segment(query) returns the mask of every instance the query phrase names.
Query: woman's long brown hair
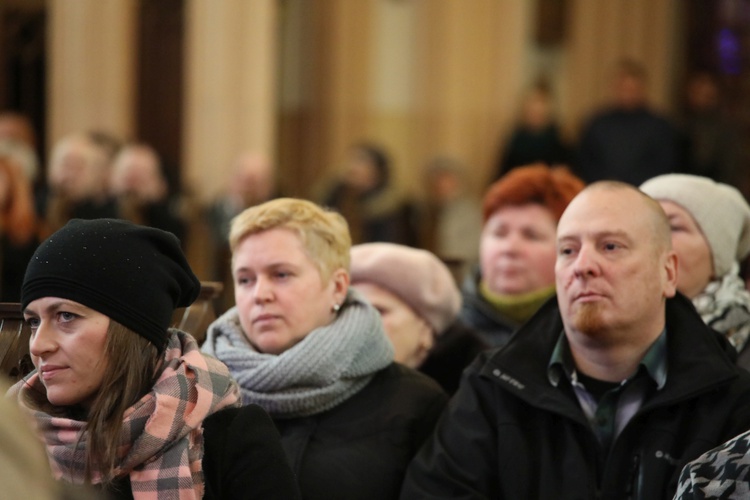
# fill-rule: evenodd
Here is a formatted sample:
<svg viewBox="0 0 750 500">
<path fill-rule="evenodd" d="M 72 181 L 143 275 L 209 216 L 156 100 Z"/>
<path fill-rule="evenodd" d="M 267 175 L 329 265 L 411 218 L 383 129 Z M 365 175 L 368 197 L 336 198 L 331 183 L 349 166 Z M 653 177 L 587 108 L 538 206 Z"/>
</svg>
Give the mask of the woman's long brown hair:
<svg viewBox="0 0 750 500">
<path fill-rule="evenodd" d="M 89 410 L 86 427 L 88 438 L 86 442 L 86 478 L 89 483 L 93 472 L 100 472 L 103 485 L 109 483 L 115 478 L 113 474 L 117 459 L 117 453 L 124 414 L 126 410 L 152 389 L 160 359 L 156 347 L 144 338 L 115 321 L 110 320 L 103 362 L 107 363 L 102 384 Z"/>
</svg>

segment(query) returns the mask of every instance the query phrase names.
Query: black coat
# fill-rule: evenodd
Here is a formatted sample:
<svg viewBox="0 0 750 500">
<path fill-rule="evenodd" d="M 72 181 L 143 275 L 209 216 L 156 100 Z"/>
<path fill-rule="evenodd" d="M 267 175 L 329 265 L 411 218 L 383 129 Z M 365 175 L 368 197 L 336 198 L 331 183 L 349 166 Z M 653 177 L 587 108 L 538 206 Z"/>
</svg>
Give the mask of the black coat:
<svg viewBox="0 0 750 500">
<path fill-rule="evenodd" d="M 249 405 L 241 408 L 226 409 L 210 416 L 204 423 L 204 450 L 203 467 L 205 483 L 205 499 L 223 500 L 228 499 L 264 499 L 293 500 L 301 497 L 293 474 L 286 461 L 278 433 L 270 417 L 259 405 Z"/>
<path fill-rule="evenodd" d="M 437 337 L 434 346 L 424 363 L 419 367 L 419 371 L 437 381 L 449 396 L 454 394 L 458 388 L 461 376 L 465 368 L 469 366 L 480 353 L 489 348 L 488 344 L 480 337 L 476 331 L 460 320 L 456 321 Z"/>
<path fill-rule="evenodd" d="M 469 369 L 434 434 L 410 466 L 402 493 L 402 499 L 442 498 L 461 499 L 672 499 L 682 466 L 705 451 L 750 428 L 750 374 L 737 368 L 714 332 L 705 325 L 688 300 L 680 295 L 667 301 L 667 381 L 661 390 L 653 392 L 617 437 L 606 457 L 566 379 L 556 388 L 548 381 L 547 370 L 551 354 L 563 328 L 556 300 L 549 301 L 503 348 L 482 354 Z"/>
<path fill-rule="evenodd" d="M 679 151 L 676 129 L 670 122 L 645 107 L 633 110 L 610 109 L 595 116 L 584 130 L 580 141 L 577 172 L 584 181 L 591 182 L 607 179 L 618 180 L 638 186 L 651 177 L 676 171 Z"/>
<path fill-rule="evenodd" d="M 292 500 L 300 498 L 299 490 L 291 470 L 286 462 L 277 431 L 267 413 L 258 405 L 250 405 L 239 408 L 228 408 L 211 415 L 203 423 L 204 454 L 202 463 L 205 487 L 204 500 L 236 500 L 245 499 Z M 115 483 L 108 496 L 112 500 L 133 498 L 129 479 L 125 477 Z"/>
<path fill-rule="evenodd" d="M 447 397 L 435 382 L 414 370 L 393 363 L 376 374 L 367 386 L 353 396 L 332 409 L 313 416 L 289 419 L 275 419 L 287 457 L 298 479 L 304 499 L 334 500 L 338 499 L 385 500 L 398 498 L 407 465 L 430 434 L 446 403 Z"/>
</svg>

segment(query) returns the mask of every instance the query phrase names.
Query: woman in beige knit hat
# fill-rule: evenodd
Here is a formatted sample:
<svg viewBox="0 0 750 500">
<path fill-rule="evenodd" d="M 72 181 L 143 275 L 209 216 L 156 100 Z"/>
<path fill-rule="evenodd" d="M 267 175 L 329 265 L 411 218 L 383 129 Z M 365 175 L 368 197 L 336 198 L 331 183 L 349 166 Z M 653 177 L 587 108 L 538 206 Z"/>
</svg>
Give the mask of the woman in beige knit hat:
<svg viewBox="0 0 750 500">
<path fill-rule="evenodd" d="M 380 313 L 386 333 L 394 347 L 395 361 L 421 371 L 435 379 L 450 394 L 457 389 L 462 370 L 488 345 L 472 330 L 457 319 L 461 304 L 460 292 L 447 266 L 431 252 L 391 243 L 367 243 L 353 246 L 351 250 L 351 274 L 352 286 L 368 299 Z"/>
<path fill-rule="evenodd" d="M 739 275 L 740 263 L 750 252 L 750 207 L 740 192 L 734 187 L 703 177 L 684 174 L 667 174 L 652 178 L 641 185 L 640 189 L 658 201 L 668 216 L 672 231 L 672 243 L 678 258 L 678 290 L 692 300 L 698 311 L 707 324 L 724 335 L 740 354 L 737 364 L 750 369 L 750 351 L 747 347 L 750 334 L 750 295 Z"/>
</svg>

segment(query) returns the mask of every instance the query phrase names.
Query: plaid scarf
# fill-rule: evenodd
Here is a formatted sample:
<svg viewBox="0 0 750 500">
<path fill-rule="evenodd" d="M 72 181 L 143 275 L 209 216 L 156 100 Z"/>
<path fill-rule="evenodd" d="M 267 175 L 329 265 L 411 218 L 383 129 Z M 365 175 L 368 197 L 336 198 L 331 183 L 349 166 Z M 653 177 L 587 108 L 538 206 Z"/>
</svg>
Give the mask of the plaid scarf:
<svg viewBox="0 0 750 500">
<path fill-rule="evenodd" d="M 238 405 L 239 392 L 237 384 L 230 378 L 226 366 L 214 359 L 202 355 L 196 342 L 189 334 L 171 329 L 162 371 L 151 391 L 124 413 L 116 468 L 114 472 L 115 477 L 129 476 L 134 499 L 140 500 L 161 499 L 199 499 L 203 497 L 203 481 L 201 463 L 203 453 L 202 423 L 205 418 L 223 408 Z M 19 403 L 33 415 L 46 446 L 54 476 L 58 479 L 77 484 L 84 483 L 86 422 L 54 416 L 24 405 L 26 391 L 45 391 L 36 370 L 10 390 L 10 395 L 17 391 Z M 95 474 L 92 480 L 94 484 L 101 482 L 101 478 Z"/>
</svg>

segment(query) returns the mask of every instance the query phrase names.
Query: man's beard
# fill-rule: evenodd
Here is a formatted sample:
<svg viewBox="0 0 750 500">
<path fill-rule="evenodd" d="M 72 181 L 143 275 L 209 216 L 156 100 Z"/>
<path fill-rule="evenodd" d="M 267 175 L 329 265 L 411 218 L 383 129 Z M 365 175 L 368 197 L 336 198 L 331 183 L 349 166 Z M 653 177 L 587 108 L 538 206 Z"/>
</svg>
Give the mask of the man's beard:
<svg viewBox="0 0 750 500">
<path fill-rule="evenodd" d="M 584 334 L 590 337 L 595 337 L 605 328 L 605 323 L 602 317 L 602 308 L 600 304 L 587 303 L 581 304 L 579 309 L 575 314 L 573 323 L 574 327 Z"/>
</svg>

